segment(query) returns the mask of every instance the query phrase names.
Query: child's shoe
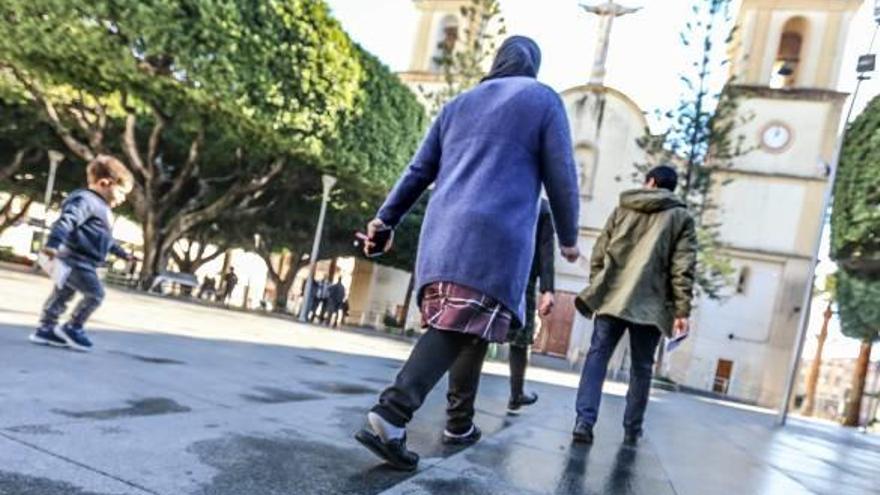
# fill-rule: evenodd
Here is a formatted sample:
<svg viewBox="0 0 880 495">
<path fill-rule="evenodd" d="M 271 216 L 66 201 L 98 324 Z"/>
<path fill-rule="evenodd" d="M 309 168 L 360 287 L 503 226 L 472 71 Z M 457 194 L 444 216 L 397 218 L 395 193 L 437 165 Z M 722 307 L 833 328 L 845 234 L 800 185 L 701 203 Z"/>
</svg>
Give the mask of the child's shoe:
<svg viewBox="0 0 880 495">
<path fill-rule="evenodd" d="M 58 347 L 67 347 L 68 345 L 65 340 L 56 336 L 52 329 L 44 328 L 38 328 L 34 333 L 29 336 L 30 341 L 36 344 L 53 346 Z"/>
<path fill-rule="evenodd" d="M 85 352 L 91 351 L 92 343 L 88 338 L 82 328 L 73 328 L 65 324 L 64 326 L 55 328 L 54 335 L 62 339 L 73 349 Z"/>
</svg>

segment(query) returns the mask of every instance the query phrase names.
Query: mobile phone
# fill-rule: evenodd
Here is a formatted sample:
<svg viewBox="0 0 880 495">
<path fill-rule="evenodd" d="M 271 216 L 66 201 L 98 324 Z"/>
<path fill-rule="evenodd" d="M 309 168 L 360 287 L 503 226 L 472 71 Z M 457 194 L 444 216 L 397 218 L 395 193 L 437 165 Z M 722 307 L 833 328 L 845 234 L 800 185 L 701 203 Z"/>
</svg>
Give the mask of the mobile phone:
<svg viewBox="0 0 880 495">
<path fill-rule="evenodd" d="M 365 253 L 367 257 L 372 258 L 378 257 L 384 254 L 384 249 L 391 237 L 394 230 L 390 228 L 377 229 L 372 237 L 372 238 L 360 232 L 356 233 L 357 240 L 355 244 L 360 244 L 360 242 L 366 243 L 366 241 L 370 241 L 373 245 L 368 248 Z"/>
</svg>

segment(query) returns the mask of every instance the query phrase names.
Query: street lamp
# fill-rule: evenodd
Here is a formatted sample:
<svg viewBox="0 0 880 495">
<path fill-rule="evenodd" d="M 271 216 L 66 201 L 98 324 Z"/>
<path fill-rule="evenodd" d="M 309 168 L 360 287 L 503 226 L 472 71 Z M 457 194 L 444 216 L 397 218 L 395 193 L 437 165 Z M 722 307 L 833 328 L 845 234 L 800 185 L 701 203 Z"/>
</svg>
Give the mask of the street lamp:
<svg viewBox="0 0 880 495">
<path fill-rule="evenodd" d="M 322 176 L 323 192 L 322 201 L 315 235 L 309 261 L 309 266 L 308 277 L 306 281 L 306 288 L 302 306 L 300 309 L 299 321 L 306 322 L 308 318 L 308 314 L 311 304 L 313 285 L 323 227 L 330 192 L 337 181 L 335 177 L 326 174 Z"/>
<path fill-rule="evenodd" d="M 827 221 L 828 213 L 833 197 L 833 191 L 846 132 L 862 82 L 871 78 L 867 75 L 874 70 L 875 57 L 871 54 L 877 34 L 880 29 L 880 0 L 877 0 L 875 6 L 875 28 L 867 54 L 859 57 L 857 69 L 857 84 L 852 94 L 850 104 L 840 132 L 837 141 L 824 196 L 820 222 L 808 275 L 809 279 L 805 286 L 800 310 L 798 330 L 795 343 L 795 350 L 792 356 L 776 423 L 781 426 L 785 425 L 789 412 L 791 399 L 797 378 L 800 361 L 809 324 L 810 310 L 815 279 L 815 273 L 819 260 L 821 240 Z"/>
<path fill-rule="evenodd" d="M 48 233 L 48 215 L 51 202 L 58 165 L 63 161 L 64 155 L 60 152 L 56 150 L 49 150 L 48 155 L 50 163 L 50 168 L 44 198 L 44 211 L 42 225 L 42 238 L 41 247 L 45 244 Z"/>
</svg>

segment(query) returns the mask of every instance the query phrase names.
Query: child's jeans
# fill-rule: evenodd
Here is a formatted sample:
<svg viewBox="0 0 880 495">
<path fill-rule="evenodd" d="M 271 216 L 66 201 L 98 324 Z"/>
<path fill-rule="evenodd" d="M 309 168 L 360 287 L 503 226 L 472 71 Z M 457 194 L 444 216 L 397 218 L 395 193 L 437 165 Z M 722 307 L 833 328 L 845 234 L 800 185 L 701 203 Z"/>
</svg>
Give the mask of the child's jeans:
<svg viewBox="0 0 880 495">
<path fill-rule="evenodd" d="M 84 296 L 74 310 L 66 326 L 73 329 L 81 329 L 90 316 L 100 305 L 104 297 L 105 292 L 94 268 L 74 267 L 71 270 L 65 283 L 62 288 L 55 287 L 45 304 L 42 313 L 40 324 L 42 329 L 52 330 L 57 324 L 59 319 L 64 313 L 68 304 L 77 291 Z"/>
</svg>

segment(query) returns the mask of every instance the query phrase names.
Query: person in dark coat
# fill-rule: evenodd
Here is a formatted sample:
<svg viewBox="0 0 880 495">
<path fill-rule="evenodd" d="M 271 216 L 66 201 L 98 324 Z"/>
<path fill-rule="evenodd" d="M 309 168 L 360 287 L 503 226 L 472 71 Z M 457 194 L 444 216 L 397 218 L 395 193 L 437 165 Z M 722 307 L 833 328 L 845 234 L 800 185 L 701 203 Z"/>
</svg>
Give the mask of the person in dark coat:
<svg viewBox="0 0 880 495">
<path fill-rule="evenodd" d="M 535 310 L 542 316 L 548 316 L 555 303 L 554 289 L 555 273 L 555 230 L 548 200 L 542 200 L 535 240 L 536 246 L 526 291 L 526 311 L 524 325 L 508 333 L 509 350 L 510 380 L 511 392 L 508 405 L 509 411 L 517 411 L 523 406 L 534 404 L 538 399 L 537 393 L 524 393 L 525 372 L 528 362 L 528 351 L 533 342 L 536 323 Z M 540 287 L 540 304 L 537 293 Z"/>
<path fill-rule="evenodd" d="M 230 267 L 228 272 L 223 276 L 224 294 L 223 292 L 222 302 L 227 303 L 231 296 L 238 282 L 238 278 L 233 267 Z"/>
<path fill-rule="evenodd" d="M 334 284 L 330 285 L 327 290 L 326 310 L 322 315 L 322 322 L 331 326 L 337 326 L 339 321 L 338 314 L 342 308 L 343 303 L 346 297 L 346 292 L 340 276 Z"/>
<path fill-rule="evenodd" d="M 552 88 L 535 81 L 541 58 L 537 44 L 527 37 L 515 36 L 506 40 L 498 51 L 489 74 L 476 87 L 457 96 L 443 107 L 415 156 L 367 229 L 366 251 L 375 247 L 376 232 L 396 227 L 426 189 L 434 184 L 424 219 L 418 248 L 415 288 L 425 330 L 391 386 L 385 389 L 367 416 L 367 425 L 355 435 L 357 440 L 396 469 L 415 470 L 419 456 L 406 448 L 406 425 L 442 376 L 449 370 L 448 415 L 442 441 L 448 444 L 467 445 L 478 441 L 482 433 L 473 422 L 474 405 L 483 361 L 489 342 L 506 342 L 508 330 L 524 321 L 526 287 L 533 257 L 541 187 L 545 188 L 555 220 L 563 255 L 571 262 L 577 261 L 579 202 L 576 165 L 572 155 L 571 135 L 567 115 L 560 97 Z M 381 249 L 391 249 L 391 238 Z"/>
</svg>

